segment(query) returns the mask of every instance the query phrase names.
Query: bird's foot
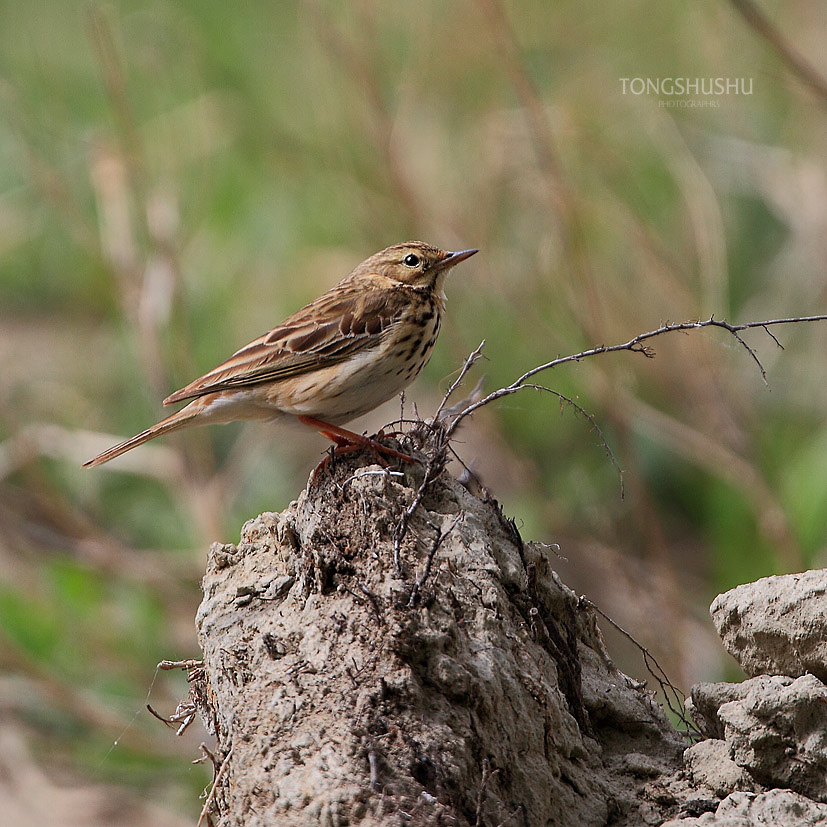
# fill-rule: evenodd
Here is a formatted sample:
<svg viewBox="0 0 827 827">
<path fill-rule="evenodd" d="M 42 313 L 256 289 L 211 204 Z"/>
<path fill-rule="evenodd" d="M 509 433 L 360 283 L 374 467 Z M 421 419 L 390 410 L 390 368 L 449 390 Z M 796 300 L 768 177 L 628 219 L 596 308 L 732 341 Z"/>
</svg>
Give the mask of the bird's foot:
<svg viewBox="0 0 827 827">
<path fill-rule="evenodd" d="M 314 418 L 305 416 L 298 416 L 299 420 L 304 424 L 314 428 L 335 443 L 330 451 L 314 470 L 313 475 L 313 482 L 317 480 L 318 476 L 334 462 L 336 457 L 362 450 L 369 450 L 382 467 L 388 467 L 387 457 L 391 457 L 404 462 L 412 463 L 419 462 L 414 457 L 382 444 L 376 439 L 328 424 Z M 381 431 L 377 436 L 385 436 Z"/>
</svg>

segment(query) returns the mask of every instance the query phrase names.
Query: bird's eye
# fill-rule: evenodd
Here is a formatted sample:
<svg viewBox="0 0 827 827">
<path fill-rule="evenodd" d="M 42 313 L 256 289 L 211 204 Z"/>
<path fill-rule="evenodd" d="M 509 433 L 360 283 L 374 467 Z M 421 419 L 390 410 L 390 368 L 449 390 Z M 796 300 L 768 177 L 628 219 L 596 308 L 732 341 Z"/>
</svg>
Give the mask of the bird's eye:
<svg viewBox="0 0 827 827">
<path fill-rule="evenodd" d="M 404 259 L 404 264 L 410 267 L 415 267 L 419 265 L 420 259 L 417 255 L 413 254 L 408 254 Z"/>
</svg>

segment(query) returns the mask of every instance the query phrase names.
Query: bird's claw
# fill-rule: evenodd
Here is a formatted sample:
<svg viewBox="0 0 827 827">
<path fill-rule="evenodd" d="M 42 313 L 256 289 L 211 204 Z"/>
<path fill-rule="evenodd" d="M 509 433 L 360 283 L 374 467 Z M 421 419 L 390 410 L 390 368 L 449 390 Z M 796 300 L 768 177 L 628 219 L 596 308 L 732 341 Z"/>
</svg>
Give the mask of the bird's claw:
<svg viewBox="0 0 827 827">
<path fill-rule="evenodd" d="M 383 435 L 381 431 L 376 437 L 361 437 L 359 441 L 346 441 L 341 438 L 336 439 L 336 444 L 330 447 L 326 455 L 314 470 L 312 479 L 314 483 L 318 480 L 319 475 L 329 467 L 335 464 L 336 457 L 365 449 L 371 452 L 379 465 L 386 469 L 390 464 L 385 457 L 389 456 L 404 462 L 422 464 L 416 458 L 380 443 L 377 438 Z"/>
</svg>

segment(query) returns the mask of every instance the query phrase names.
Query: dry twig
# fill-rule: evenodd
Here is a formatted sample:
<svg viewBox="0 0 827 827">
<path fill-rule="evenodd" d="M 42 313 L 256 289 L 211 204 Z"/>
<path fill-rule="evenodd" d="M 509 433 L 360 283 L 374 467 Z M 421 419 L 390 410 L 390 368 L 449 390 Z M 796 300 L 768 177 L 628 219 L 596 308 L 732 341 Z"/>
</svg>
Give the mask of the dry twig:
<svg viewBox="0 0 827 827">
<path fill-rule="evenodd" d="M 482 774 L 480 786 L 477 799 L 476 812 L 475 827 L 481 827 L 484 823 L 483 818 L 483 814 L 485 799 L 487 785 L 492 776 L 498 773 L 498 769 L 491 771 L 488 759 L 483 759 L 482 764 Z"/>
<path fill-rule="evenodd" d="M 530 369 L 509 385 L 493 391 L 477 402 L 470 405 L 457 415 L 446 429 L 446 437 L 450 439 L 462 420 L 484 406 L 498 399 L 528 388 L 537 389 L 536 385 L 531 384 L 528 380 L 540 373 L 568 363 L 579 362 L 587 358 L 606 353 L 625 351 L 640 353 L 649 358 L 655 357 L 654 351 L 643 343 L 660 335 L 677 331 L 685 332 L 710 327 L 722 328 L 730 333 L 747 352 L 759 368 L 763 381 L 767 384 L 766 371 L 754 349 L 749 346 L 739 334 L 743 331 L 756 328 L 762 328 L 778 346 L 783 347 L 769 328 L 774 326 L 806 322 L 827 321 L 827 315 L 806 316 L 775 319 L 736 324 L 710 317 L 709 319 L 665 324 L 654 330 L 636 336 L 624 343 L 610 346 L 602 345 L 571 355 L 560 357 Z"/>
<path fill-rule="evenodd" d="M 188 673 L 192 670 L 203 668 L 203 660 L 190 659 L 178 661 L 165 660 L 159 662 L 156 668 L 163 671 L 171 671 L 177 669 L 183 669 L 188 671 Z"/>
<path fill-rule="evenodd" d="M 622 627 L 588 598 L 582 596 L 578 599 L 580 606 L 588 608 L 596 612 L 621 634 L 625 637 L 641 652 L 647 671 L 657 682 L 668 708 L 686 727 L 686 735 L 693 740 L 701 740 L 703 736 L 697 726 L 687 718 L 685 710 L 685 694 L 674 685 L 651 652 L 634 638 L 631 634 Z"/>
<path fill-rule="evenodd" d="M 457 377 L 447 390 L 433 417 L 434 422 L 439 422 L 444 409 L 449 399 L 460 385 L 469 371 L 482 356 L 482 351 L 485 345 L 485 339 L 483 339 L 477 348 L 468 356 Z"/>
<path fill-rule="evenodd" d="M 815 92 L 821 100 L 823 104 L 827 103 L 827 79 L 801 54 L 792 46 L 753 0 L 730 0 L 731 4 L 741 15 L 748 25 L 769 43 L 792 73 Z"/>
<path fill-rule="evenodd" d="M 423 572 L 417 580 L 412 588 L 408 603 L 408 608 L 412 607 L 415 603 L 420 590 L 430 575 L 434 558 L 437 551 L 445 539 L 465 516 L 464 512 L 460 512 L 454 519 L 448 528 L 443 532 L 441 528 L 435 525 L 429 524 L 435 529 L 436 534 L 428 554 Z"/>
<path fill-rule="evenodd" d="M 174 713 L 167 719 L 159 713 L 147 702 L 146 709 L 156 718 L 169 727 L 175 727 L 177 736 L 183 735 L 186 730 L 193 722 L 197 713 L 196 705 L 191 701 L 180 701 Z"/>
<path fill-rule="evenodd" d="M 401 551 L 401 544 L 407 533 L 411 519 L 422 502 L 429 488 L 441 472 L 445 464 L 447 441 L 447 430 L 437 425 L 432 428 L 434 443 L 429 453 L 422 482 L 416 492 L 412 501 L 403 513 L 396 527 L 393 540 L 394 548 L 393 554 L 395 571 L 398 578 L 402 575 Z"/>
<path fill-rule="evenodd" d="M 708 319 L 665 324 L 654 330 L 639 334 L 626 342 L 610 346 L 602 345 L 571 355 L 559 357 L 528 370 L 512 383 L 491 392 L 482 398 L 469 404 L 453 416 L 450 422 L 438 431 L 443 444 L 447 444 L 463 420 L 481 408 L 503 397 L 528 389 L 543 391 L 553 394 L 563 403 L 570 406 L 587 419 L 600 438 L 603 447 L 621 477 L 621 498 L 623 494 L 623 472 L 601 429 L 592 415 L 572 399 L 546 386 L 528 381 L 540 373 L 568 363 L 578 362 L 601 354 L 625 351 L 640 353 L 649 358 L 654 358 L 655 351 L 645 343 L 658 336 L 678 331 L 685 332 L 711 327 L 721 328 L 729 332 L 745 350 L 758 367 L 764 384 L 769 388 L 766 370 L 756 352 L 740 334 L 745 331 L 757 328 L 763 329 L 778 347 L 784 348 L 770 328 L 775 326 L 799 323 L 827 321 L 827 315 L 812 315 L 733 324 L 723 319 L 715 319 L 713 315 Z M 399 545 L 412 515 L 419 505 L 427 487 L 431 482 L 432 462 L 429 461 L 422 486 L 400 522 L 395 540 L 395 561 L 399 572 Z M 435 420 L 444 409 L 450 396 L 456 389 L 475 362 L 480 358 L 484 340 L 479 347 L 467 358 L 456 381 L 450 386 L 438 408 Z"/>
<path fill-rule="evenodd" d="M 205 823 L 205 818 L 209 818 L 208 812 L 211 806 L 221 782 L 228 768 L 234 747 L 231 747 L 224 759 L 219 770 L 215 776 L 214 781 L 203 807 L 196 825 L 198 827 Z"/>
</svg>

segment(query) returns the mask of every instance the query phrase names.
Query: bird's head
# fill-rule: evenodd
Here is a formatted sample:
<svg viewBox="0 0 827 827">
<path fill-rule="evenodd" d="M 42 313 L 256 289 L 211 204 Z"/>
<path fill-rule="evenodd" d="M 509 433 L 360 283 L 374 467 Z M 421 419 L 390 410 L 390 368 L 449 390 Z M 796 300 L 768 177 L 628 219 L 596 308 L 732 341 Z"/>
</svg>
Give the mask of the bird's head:
<svg viewBox="0 0 827 827">
<path fill-rule="evenodd" d="M 367 259 L 355 269 L 353 275 L 364 276 L 377 275 L 413 288 L 434 290 L 441 294 L 446 275 L 455 265 L 475 254 L 478 250 L 472 249 L 455 252 L 445 251 L 423 242 L 412 241 L 389 247 Z"/>
</svg>

